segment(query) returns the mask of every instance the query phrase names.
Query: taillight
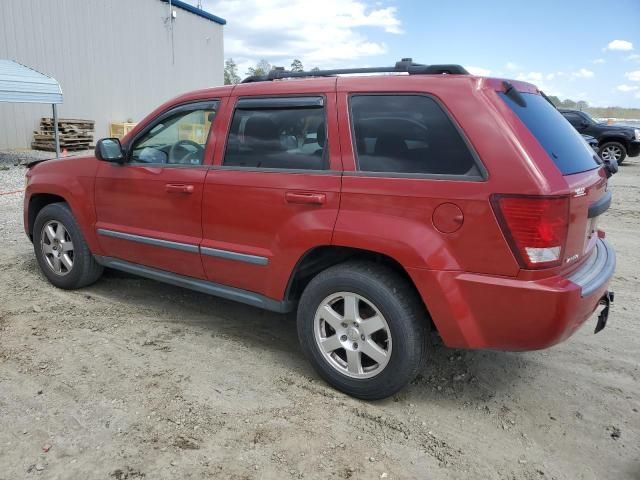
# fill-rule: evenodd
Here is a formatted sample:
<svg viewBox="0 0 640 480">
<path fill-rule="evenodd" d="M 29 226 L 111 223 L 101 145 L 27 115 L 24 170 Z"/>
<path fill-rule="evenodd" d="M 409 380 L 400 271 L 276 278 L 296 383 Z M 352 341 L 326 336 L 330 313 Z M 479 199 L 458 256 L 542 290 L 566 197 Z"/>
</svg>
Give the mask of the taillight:
<svg viewBox="0 0 640 480">
<path fill-rule="evenodd" d="M 569 217 L 569 196 L 544 196 L 504 195 L 492 195 L 491 202 L 495 213 L 505 236 L 514 254 L 523 268 L 534 269 L 553 267 L 561 264 L 567 237 Z"/>
</svg>

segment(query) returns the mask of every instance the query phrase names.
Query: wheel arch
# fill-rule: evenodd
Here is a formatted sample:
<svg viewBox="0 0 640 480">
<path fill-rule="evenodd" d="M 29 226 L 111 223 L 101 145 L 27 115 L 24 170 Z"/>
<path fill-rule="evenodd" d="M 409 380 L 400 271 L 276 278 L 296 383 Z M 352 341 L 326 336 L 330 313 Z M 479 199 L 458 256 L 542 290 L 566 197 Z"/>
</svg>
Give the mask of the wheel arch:
<svg viewBox="0 0 640 480">
<path fill-rule="evenodd" d="M 614 134 L 605 134 L 599 139 L 598 144 L 599 147 L 609 142 L 615 142 L 620 143 L 624 146 L 627 151 L 629 147 L 629 140 L 623 136 L 619 136 Z"/>
<path fill-rule="evenodd" d="M 69 202 L 61 195 L 49 193 L 33 193 L 29 199 L 28 212 L 28 220 L 27 224 L 28 228 L 27 234 L 33 241 L 33 229 L 37 215 L 43 208 L 50 204 L 57 203 L 65 203 L 69 206 Z"/>
<path fill-rule="evenodd" d="M 362 260 L 384 265 L 397 273 L 407 280 L 424 306 L 430 326 L 434 328 L 428 309 L 413 280 L 405 268 L 394 258 L 382 252 L 357 248 L 332 245 L 324 245 L 311 248 L 301 256 L 290 275 L 285 292 L 285 301 L 297 302 L 306 287 L 313 277 L 330 267 L 351 260 Z"/>
</svg>

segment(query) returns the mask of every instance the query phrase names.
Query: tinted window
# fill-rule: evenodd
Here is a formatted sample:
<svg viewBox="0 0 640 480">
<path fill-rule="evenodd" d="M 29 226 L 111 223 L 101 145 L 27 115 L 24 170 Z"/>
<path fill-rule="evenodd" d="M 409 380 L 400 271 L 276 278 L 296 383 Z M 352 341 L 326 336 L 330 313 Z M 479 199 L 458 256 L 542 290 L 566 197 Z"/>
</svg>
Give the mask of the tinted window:
<svg viewBox="0 0 640 480">
<path fill-rule="evenodd" d="M 581 136 L 563 117 L 555 108 L 540 95 L 529 93 L 520 93 L 527 103 L 524 107 L 517 104 L 504 93 L 498 93 L 518 116 L 546 151 L 563 175 L 567 175 L 593 169 L 599 167 L 595 160 L 593 150 L 587 145 Z"/>
<path fill-rule="evenodd" d="M 177 112 L 164 118 L 159 121 L 133 144 L 131 156 L 131 161 L 137 163 L 202 165 L 205 146 L 215 113 L 214 106 L 209 104 L 208 108 L 196 109 L 181 109 Z"/>
<path fill-rule="evenodd" d="M 241 167 L 318 170 L 326 169 L 327 165 L 326 131 L 324 110 L 321 100 L 314 105 L 301 99 L 297 105 L 294 99 L 273 99 L 272 103 L 265 99 L 240 103 L 234 114 L 228 138 L 224 161 L 224 165 Z"/>
<path fill-rule="evenodd" d="M 377 172 L 454 175 L 480 177 L 480 172 L 467 145 L 452 122 L 435 100 L 426 96 L 410 95 L 354 95 L 350 100 L 353 130 L 353 141 L 356 148 L 358 169 L 362 171 Z"/>
<path fill-rule="evenodd" d="M 561 114 L 575 127 L 580 127 L 583 120 L 580 116 L 574 113 L 567 113 L 569 112 Z"/>
</svg>

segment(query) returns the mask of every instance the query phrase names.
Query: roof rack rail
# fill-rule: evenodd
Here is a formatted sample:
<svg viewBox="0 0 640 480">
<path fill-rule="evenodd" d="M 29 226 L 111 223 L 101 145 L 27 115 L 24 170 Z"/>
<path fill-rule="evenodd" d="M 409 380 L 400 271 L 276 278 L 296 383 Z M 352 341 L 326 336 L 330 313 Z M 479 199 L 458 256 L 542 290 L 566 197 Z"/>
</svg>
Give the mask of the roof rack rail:
<svg viewBox="0 0 640 480">
<path fill-rule="evenodd" d="M 274 67 L 267 75 L 257 76 L 250 76 L 244 79 L 241 83 L 249 83 L 278 80 L 279 79 L 291 78 L 322 77 L 349 74 L 388 73 L 407 73 L 410 75 L 439 75 L 443 74 L 468 75 L 469 73 L 466 69 L 459 65 L 453 64 L 427 65 L 414 63 L 411 58 L 403 58 L 392 67 L 376 67 L 337 69 L 309 71 L 288 71 L 281 67 Z"/>
</svg>

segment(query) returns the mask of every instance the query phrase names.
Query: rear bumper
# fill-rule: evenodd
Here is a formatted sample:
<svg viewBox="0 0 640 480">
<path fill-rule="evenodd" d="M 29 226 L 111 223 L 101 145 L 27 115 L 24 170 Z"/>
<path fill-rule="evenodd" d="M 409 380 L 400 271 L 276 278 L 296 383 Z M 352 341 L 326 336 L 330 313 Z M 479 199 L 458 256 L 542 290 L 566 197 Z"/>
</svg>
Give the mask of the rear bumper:
<svg viewBox="0 0 640 480">
<path fill-rule="evenodd" d="M 555 276 L 541 280 L 527 281 L 506 277 L 498 277 L 476 274 L 415 269 L 408 270 L 429 309 L 433 320 L 445 344 L 451 347 L 464 348 L 484 348 L 502 350 L 533 350 L 549 347 L 569 337 L 591 316 L 607 292 L 608 283 L 615 269 L 615 253 L 611 245 L 604 239 L 598 239 L 596 246 L 589 259 L 569 276 Z"/>
</svg>

